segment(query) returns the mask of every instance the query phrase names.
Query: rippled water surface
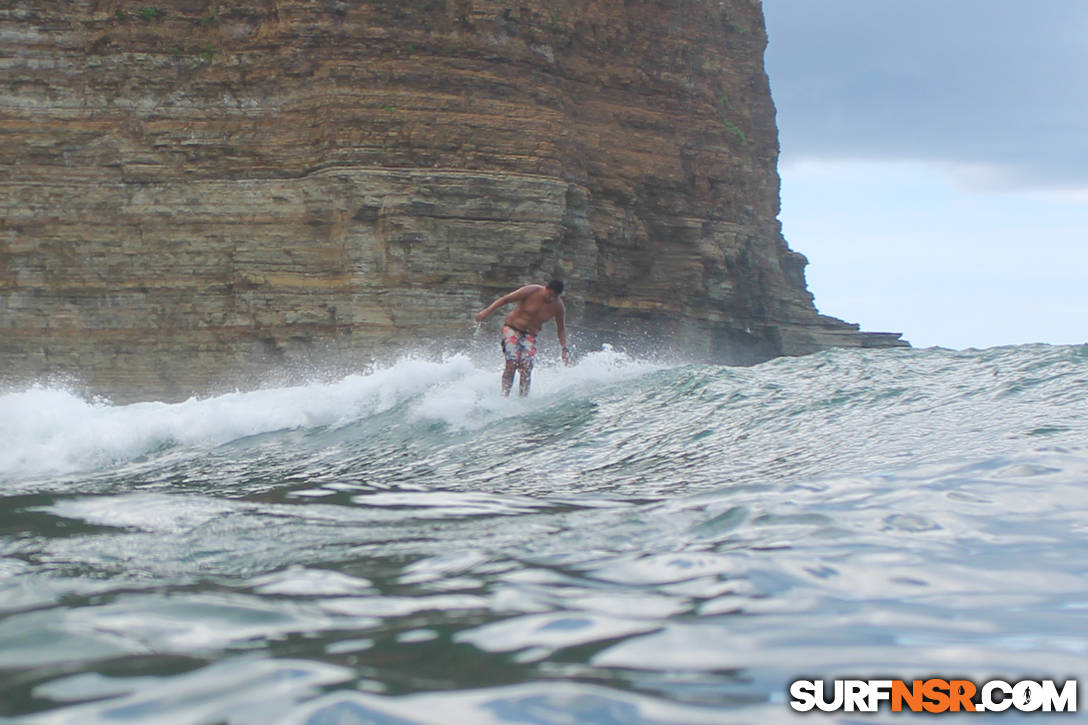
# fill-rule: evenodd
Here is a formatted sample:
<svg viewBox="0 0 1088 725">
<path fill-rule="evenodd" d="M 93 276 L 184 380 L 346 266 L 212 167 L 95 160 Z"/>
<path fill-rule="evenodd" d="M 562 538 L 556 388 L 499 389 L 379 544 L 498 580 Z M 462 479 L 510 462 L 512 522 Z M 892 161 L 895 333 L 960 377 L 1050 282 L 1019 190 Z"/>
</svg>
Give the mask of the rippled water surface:
<svg viewBox="0 0 1088 725">
<path fill-rule="evenodd" d="M 1081 676 L 1088 653 L 1088 347 L 1027 346 L 963 352 L 940 350 L 840 351 L 740 368 L 643 362 L 602 350 L 568 369 L 541 367 L 528 400 L 500 398 L 497 362 L 489 357 L 409 360 L 340 380 L 170 404 L 115 406 L 44 388 L 0 394 L 0 714 L 13 720 L 47 723 L 682 723 L 773 722 L 789 719 L 787 684 L 798 677 L 956 675 L 973 679 Z"/>
</svg>

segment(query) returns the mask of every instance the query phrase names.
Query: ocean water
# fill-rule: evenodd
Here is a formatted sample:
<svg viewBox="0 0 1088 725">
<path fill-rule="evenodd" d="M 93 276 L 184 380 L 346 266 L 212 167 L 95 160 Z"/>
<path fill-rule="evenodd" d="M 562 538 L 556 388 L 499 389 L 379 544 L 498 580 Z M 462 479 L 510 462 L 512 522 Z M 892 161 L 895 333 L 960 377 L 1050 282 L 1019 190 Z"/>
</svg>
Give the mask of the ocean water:
<svg viewBox="0 0 1088 725">
<path fill-rule="evenodd" d="M 0 394 L 0 715 L 6 721 L 41 723 L 601 723 L 749 723 L 791 721 L 787 683 L 797 678 L 957 676 L 975 680 L 1079 677 L 1088 662 L 1088 348 L 1039 345 L 977 350 L 839 350 L 742 369 L 634 359 L 609 349 L 583 356 L 573 368 L 540 365 L 529 399 L 502 399 L 495 351 L 430 360 L 407 358 L 338 380 L 192 400 L 119 406 L 41 387 Z M 904 722 L 891 714 L 832 720 Z"/>
</svg>

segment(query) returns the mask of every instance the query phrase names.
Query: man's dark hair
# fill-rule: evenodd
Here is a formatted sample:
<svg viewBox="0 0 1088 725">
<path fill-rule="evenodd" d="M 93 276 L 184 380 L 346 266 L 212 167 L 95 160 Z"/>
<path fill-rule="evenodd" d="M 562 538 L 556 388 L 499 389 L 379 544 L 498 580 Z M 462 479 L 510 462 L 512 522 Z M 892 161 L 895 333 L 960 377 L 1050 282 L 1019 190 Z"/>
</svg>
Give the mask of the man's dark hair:
<svg viewBox="0 0 1088 725">
<path fill-rule="evenodd" d="M 561 295 L 563 293 L 565 285 L 563 281 L 558 279 L 554 279 L 549 281 L 546 287 L 555 291 L 556 293 Z"/>
</svg>

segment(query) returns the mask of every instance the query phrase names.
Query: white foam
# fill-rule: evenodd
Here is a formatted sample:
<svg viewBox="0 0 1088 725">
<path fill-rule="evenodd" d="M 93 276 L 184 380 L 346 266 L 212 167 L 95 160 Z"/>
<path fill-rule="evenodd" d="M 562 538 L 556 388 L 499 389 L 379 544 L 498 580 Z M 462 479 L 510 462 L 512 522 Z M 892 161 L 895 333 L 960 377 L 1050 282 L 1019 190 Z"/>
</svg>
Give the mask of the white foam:
<svg viewBox="0 0 1088 725">
<path fill-rule="evenodd" d="M 500 379 L 502 364 L 500 359 L 493 368 L 478 369 L 458 380 L 458 385 L 437 387 L 429 391 L 412 407 L 410 414 L 416 419 L 443 423 L 457 429 L 473 430 L 500 419 L 518 416 L 551 404 L 558 396 L 595 390 L 604 385 L 631 379 L 665 367 L 661 364 L 637 360 L 606 345 L 602 350 L 587 354 L 570 367 L 558 365 L 538 365 L 532 375 L 531 395 L 523 400 L 517 397 L 517 380 L 509 399 L 501 395 Z"/>
<path fill-rule="evenodd" d="M 0 395 L 0 482 L 106 468 L 172 446 L 212 446 L 275 431 L 346 425 L 414 400 L 409 412 L 411 419 L 443 423 L 456 428 L 475 428 L 501 417 L 521 414 L 547 404 L 556 394 L 637 376 L 660 366 L 636 361 L 610 349 L 585 356 L 576 366 L 568 368 L 540 366 L 534 374 L 533 394 L 528 400 L 504 399 L 500 393 L 501 357 L 485 368 L 476 367 L 467 356 L 459 355 L 438 361 L 408 357 L 366 374 L 350 375 L 338 381 L 234 393 L 203 399 L 195 398 L 179 403 L 150 402 L 119 406 L 96 400 L 91 401 L 64 390 L 41 387 Z"/>
<path fill-rule="evenodd" d="M 21 392 L 0 395 L 0 480 L 94 469 L 134 458 L 171 445 L 214 445 L 273 431 L 343 424 L 386 410 L 434 385 L 460 377 L 473 369 L 467 359 L 458 358 L 443 362 L 408 359 L 366 375 L 350 375 L 337 382 L 233 393 L 206 399 L 193 398 L 180 403 L 150 402 L 119 406 L 100 401 L 88 401 L 68 391 L 38 387 Z"/>
</svg>

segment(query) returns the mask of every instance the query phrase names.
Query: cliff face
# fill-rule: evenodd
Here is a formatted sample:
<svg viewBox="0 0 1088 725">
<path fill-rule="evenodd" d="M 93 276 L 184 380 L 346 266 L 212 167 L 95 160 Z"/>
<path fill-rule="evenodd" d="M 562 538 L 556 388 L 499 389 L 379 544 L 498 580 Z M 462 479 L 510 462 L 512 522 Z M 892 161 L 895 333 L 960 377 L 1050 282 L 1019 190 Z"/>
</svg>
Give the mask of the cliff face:
<svg viewBox="0 0 1088 725">
<path fill-rule="evenodd" d="M 297 0 L 174 0 L 154 6 L 107 0 L 52 2 L 16 0 L 0 13 L 0 382 L 16 383 L 58 374 L 73 375 L 94 390 L 121 397 L 180 397 L 287 363 L 349 355 L 369 360 L 424 339 L 455 340 L 471 334 L 471 315 L 509 288 L 555 276 L 566 278 L 569 326 L 577 341 L 664 341 L 698 357 L 740 363 L 839 345 L 891 345 L 898 336 L 874 336 L 817 313 L 803 281 L 804 258 L 788 249 L 778 226 L 777 133 L 762 57 L 766 37 L 757 0 Z"/>
</svg>

